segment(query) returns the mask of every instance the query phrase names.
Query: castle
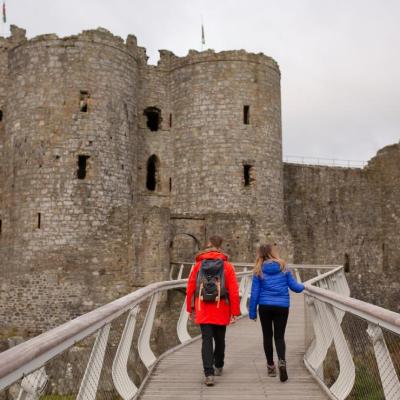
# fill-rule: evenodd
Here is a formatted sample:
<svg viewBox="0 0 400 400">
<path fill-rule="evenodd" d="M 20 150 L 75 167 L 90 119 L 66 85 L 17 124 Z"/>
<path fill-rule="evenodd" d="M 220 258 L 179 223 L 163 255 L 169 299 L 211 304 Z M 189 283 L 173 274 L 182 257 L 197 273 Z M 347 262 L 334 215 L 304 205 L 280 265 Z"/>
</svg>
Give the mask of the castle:
<svg viewBox="0 0 400 400">
<path fill-rule="evenodd" d="M 0 38 L 0 314 L 4 330 L 19 329 L 30 335 L 56 325 L 127 293 L 136 287 L 167 278 L 171 261 L 189 261 L 210 235 L 217 233 L 225 237 L 225 249 L 234 261 L 253 261 L 255 248 L 261 241 L 272 240 L 282 245 L 291 260 L 298 263 L 344 263 L 354 278 L 354 288 L 362 287 L 359 297 L 371 295 L 375 282 L 395 275 L 400 264 L 400 148 L 398 144 L 384 148 L 362 169 L 289 164 L 282 161 L 280 75 L 278 63 L 263 54 L 251 54 L 244 51 L 190 51 L 186 57 L 177 57 L 171 51 L 161 50 L 158 66 L 148 65 L 145 49 L 138 46 L 134 35 L 124 41 L 103 29 L 85 31 L 75 36 L 60 38 L 53 34 L 27 39 L 24 31 L 12 25 L 10 38 Z"/>
</svg>

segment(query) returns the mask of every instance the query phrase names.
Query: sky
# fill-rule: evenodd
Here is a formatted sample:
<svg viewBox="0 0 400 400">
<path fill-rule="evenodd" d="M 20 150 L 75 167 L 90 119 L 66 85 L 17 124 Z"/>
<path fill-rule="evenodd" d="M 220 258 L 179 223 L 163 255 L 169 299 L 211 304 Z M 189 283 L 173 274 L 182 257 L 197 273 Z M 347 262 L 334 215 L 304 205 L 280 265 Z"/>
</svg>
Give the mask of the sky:
<svg viewBox="0 0 400 400">
<path fill-rule="evenodd" d="M 189 49 L 201 50 L 201 22 L 203 18 L 206 40 L 206 47 L 217 50 L 244 49 L 250 52 L 262 52 L 276 59 L 281 68 L 283 141 L 283 155 L 366 161 L 374 156 L 378 150 L 386 145 L 400 141 L 400 1 L 394 0 L 126 0 L 6 0 L 8 22 L 26 29 L 28 37 L 46 33 L 56 33 L 61 36 L 75 34 L 85 29 L 103 27 L 124 38 L 131 33 L 137 36 L 139 45 L 146 47 L 152 64 L 157 64 L 159 49 L 168 49 L 180 56 L 186 55 Z"/>
</svg>

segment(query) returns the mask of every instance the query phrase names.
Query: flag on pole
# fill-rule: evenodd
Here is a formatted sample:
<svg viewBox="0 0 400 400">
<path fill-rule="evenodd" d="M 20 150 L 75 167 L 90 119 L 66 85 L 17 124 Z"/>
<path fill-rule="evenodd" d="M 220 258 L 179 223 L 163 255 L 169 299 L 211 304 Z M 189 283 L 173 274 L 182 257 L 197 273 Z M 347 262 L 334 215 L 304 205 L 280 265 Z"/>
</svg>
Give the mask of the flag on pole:
<svg viewBox="0 0 400 400">
<path fill-rule="evenodd" d="M 202 35 L 202 44 L 205 45 L 205 38 L 204 29 L 203 22 L 201 27 Z"/>
<path fill-rule="evenodd" d="M 5 0 L 3 0 L 2 13 L 3 23 L 6 23 L 7 22 L 6 13 L 6 4 Z"/>
</svg>

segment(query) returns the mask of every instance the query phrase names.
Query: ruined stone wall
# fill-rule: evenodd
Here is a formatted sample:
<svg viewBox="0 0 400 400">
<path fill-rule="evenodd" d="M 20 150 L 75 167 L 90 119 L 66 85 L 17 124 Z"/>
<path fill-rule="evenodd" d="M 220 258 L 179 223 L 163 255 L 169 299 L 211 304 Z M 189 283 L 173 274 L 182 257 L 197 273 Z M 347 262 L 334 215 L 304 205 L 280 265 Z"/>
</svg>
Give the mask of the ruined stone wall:
<svg viewBox="0 0 400 400">
<path fill-rule="evenodd" d="M 170 126 L 171 116 L 170 118 L 171 111 L 169 103 L 169 71 L 155 66 L 144 65 L 140 70 L 140 91 L 138 111 L 138 165 L 137 169 L 138 177 L 138 193 L 142 202 L 157 206 L 169 206 L 170 191 L 173 162 L 173 145 L 174 137 Z M 148 159 L 152 156 L 156 156 L 158 160 L 158 165 L 156 176 L 157 183 L 154 191 L 148 190 L 146 186 L 147 168 Z M 153 107 L 160 110 L 160 122 L 157 131 L 151 131 L 147 124 L 148 121 L 143 111 L 149 107 Z"/>
<path fill-rule="evenodd" d="M 378 239 L 381 219 L 381 211 L 379 205 L 379 196 L 375 196 L 370 192 L 371 188 L 369 176 L 362 170 L 347 168 L 285 164 L 284 173 L 286 221 L 294 241 L 294 263 L 344 264 L 348 255 L 351 269 L 381 269 L 382 260 L 381 243 Z M 368 209 L 368 218 L 366 214 Z"/>
<path fill-rule="evenodd" d="M 133 38 L 127 44 L 102 29 L 62 39 L 52 35 L 37 37 L 11 49 L 9 53 L 9 84 L 6 108 L 4 151 L 7 155 L 4 171 L 5 182 L 4 209 L 6 213 L 2 237 L 9 245 L 1 262 L 1 270 L 15 287 L 2 291 L 1 314 L 5 316 L 4 323 L 17 323 L 19 327 L 35 325 L 37 330 L 47 328 L 127 293 L 132 286 L 132 275 L 128 264 L 129 226 L 129 210 L 133 203 L 136 177 L 137 76 L 140 53 L 136 54 Z M 78 155 L 88 156 L 85 179 L 77 179 Z M 33 311 L 26 320 L 27 311 L 15 314 L 11 310 L 28 305 Z M 79 110 L 83 91 L 87 99 L 87 113 Z M 38 312 L 48 303 L 46 319 Z M 2 281 L 3 285 L 8 288 L 8 283 Z"/>
<path fill-rule="evenodd" d="M 353 296 L 378 305 L 398 311 L 398 292 L 400 288 L 400 280 L 398 274 L 400 266 L 400 180 L 400 145 L 396 144 L 383 149 L 362 169 L 285 164 L 284 171 L 285 209 L 286 221 L 294 242 L 294 263 L 343 264 L 350 271 L 349 279 Z"/>
<path fill-rule="evenodd" d="M 372 184 L 370 190 L 370 195 L 376 197 L 379 201 L 382 220 L 380 228 L 382 236 L 382 269 L 386 272 L 398 272 L 400 265 L 400 143 L 385 147 L 378 151 L 377 155 L 368 163 L 368 167 L 366 172 L 371 178 Z"/>
</svg>

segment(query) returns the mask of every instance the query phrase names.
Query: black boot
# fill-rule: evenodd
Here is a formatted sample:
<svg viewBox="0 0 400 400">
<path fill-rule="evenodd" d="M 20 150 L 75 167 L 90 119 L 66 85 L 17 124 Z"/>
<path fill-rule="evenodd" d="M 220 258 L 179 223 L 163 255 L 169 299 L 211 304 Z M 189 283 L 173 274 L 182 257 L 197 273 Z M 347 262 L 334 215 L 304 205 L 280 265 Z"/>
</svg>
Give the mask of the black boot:
<svg viewBox="0 0 400 400">
<path fill-rule="evenodd" d="M 284 360 L 279 360 L 278 367 L 279 369 L 280 381 L 283 382 L 287 381 L 288 379 L 287 371 L 286 366 L 286 361 Z"/>
</svg>

